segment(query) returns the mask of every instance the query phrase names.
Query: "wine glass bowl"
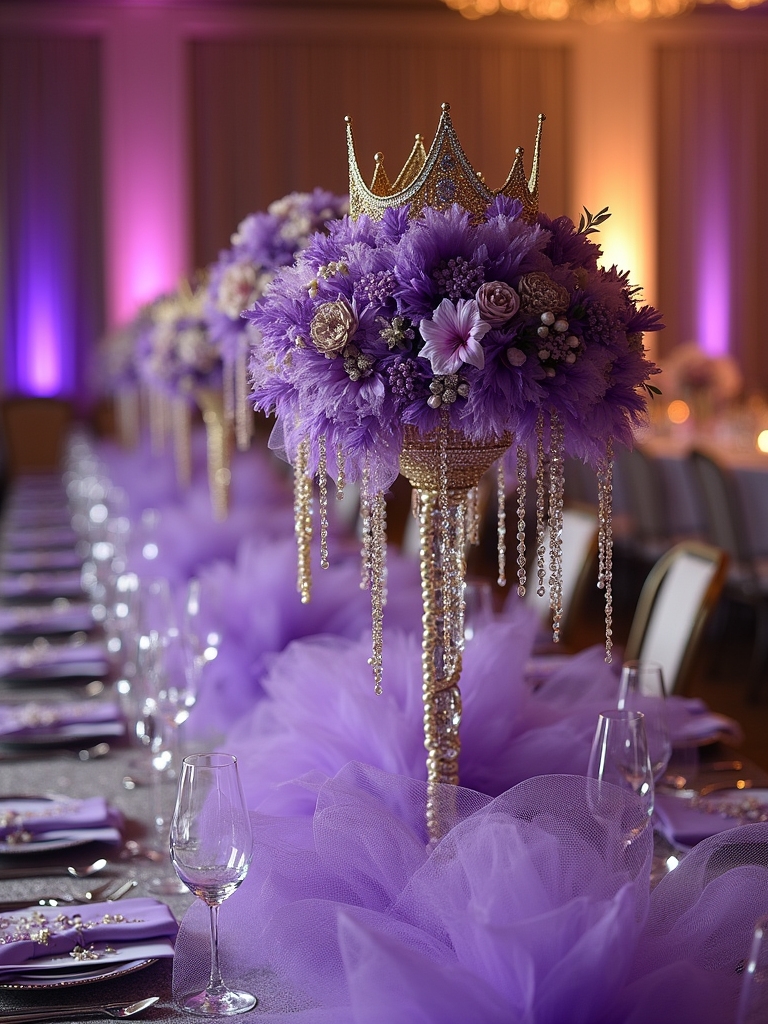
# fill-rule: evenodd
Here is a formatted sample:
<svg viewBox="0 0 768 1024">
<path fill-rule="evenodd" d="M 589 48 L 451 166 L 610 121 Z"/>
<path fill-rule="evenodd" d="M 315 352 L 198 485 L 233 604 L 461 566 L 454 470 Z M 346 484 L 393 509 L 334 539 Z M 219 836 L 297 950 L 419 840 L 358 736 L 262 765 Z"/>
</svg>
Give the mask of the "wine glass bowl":
<svg viewBox="0 0 768 1024">
<path fill-rule="evenodd" d="M 644 725 L 654 781 L 658 782 L 664 775 L 670 761 L 672 750 L 667 711 L 665 686 L 661 664 L 650 661 L 626 661 L 622 667 L 617 708 L 638 711 L 644 715 Z"/>
<path fill-rule="evenodd" d="M 191 754 L 184 759 L 170 835 L 171 859 L 180 880 L 209 907 L 211 916 L 211 971 L 206 989 L 183 998 L 181 1008 L 187 1012 L 204 1016 L 237 1014 L 253 1008 L 258 1000 L 250 993 L 229 989 L 223 981 L 219 964 L 218 935 L 218 907 L 233 894 L 246 877 L 252 856 L 252 831 L 234 756 L 226 753 Z"/>
<path fill-rule="evenodd" d="M 639 836 L 649 824 L 654 808 L 654 782 L 642 712 L 626 709 L 611 709 L 600 713 L 588 763 L 587 775 L 599 783 L 592 793 L 593 809 L 597 817 L 609 816 L 615 813 L 616 802 L 612 790 L 616 787 L 633 794 L 636 799 L 628 806 L 622 816 L 621 829 L 627 845 Z"/>
</svg>

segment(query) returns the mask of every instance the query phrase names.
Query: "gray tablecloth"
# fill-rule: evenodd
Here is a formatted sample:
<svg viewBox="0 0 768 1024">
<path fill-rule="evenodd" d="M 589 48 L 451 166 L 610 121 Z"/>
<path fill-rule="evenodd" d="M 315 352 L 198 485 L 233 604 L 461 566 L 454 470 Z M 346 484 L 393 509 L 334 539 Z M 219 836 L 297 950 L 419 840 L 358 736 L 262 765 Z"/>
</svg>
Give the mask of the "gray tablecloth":
<svg viewBox="0 0 768 1024">
<path fill-rule="evenodd" d="M 71 757 L 58 757 L 13 763 L 0 761 L 0 795 L 36 795 L 56 793 L 80 797 L 103 795 L 123 811 L 126 818 L 125 837 L 138 839 L 144 834 L 150 811 L 149 787 L 140 787 L 128 792 L 121 782 L 136 751 L 118 750 L 101 759 L 83 763 Z M 160 995 L 161 1001 L 138 1019 L 159 1022 L 190 1020 L 189 1016 L 174 1009 L 171 1003 L 171 961 L 158 962 L 132 974 L 111 981 L 50 990 L 14 990 L 0 987 L 0 1017 L 24 1009 L 88 1003 L 94 1005 L 123 1000 L 127 1003 L 152 995 Z M 59 893 L 81 894 L 98 881 L 121 877 L 135 877 L 139 884 L 129 895 L 134 896 L 154 895 L 147 890 L 148 881 L 158 873 L 158 867 L 145 859 L 117 860 L 119 851 L 115 847 L 90 845 L 60 853 L 56 859 L 68 864 L 90 863 L 100 855 L 114 859 L 114 863 L 89 882 L 66 878 L 38 878 L 26 880 L 0 880 L 0 901 Z M 17 857 L 0 856 L 0 871 L 4 866 L 42 864 L 40 857 L 53 858 L 53 854 L 37 855 L 28 853 Z M 179 920 L 194 897 L 187 895 L 157 898 L 167 901 Z"/>
</svg>

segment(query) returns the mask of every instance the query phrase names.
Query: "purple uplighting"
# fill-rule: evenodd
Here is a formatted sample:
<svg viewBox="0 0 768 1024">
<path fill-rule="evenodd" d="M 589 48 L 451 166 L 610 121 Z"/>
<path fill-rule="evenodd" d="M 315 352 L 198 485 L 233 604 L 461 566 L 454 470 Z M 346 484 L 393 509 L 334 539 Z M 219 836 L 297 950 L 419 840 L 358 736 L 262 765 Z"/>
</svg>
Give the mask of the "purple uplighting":
<svg viewBox="0 0 768 1024">
<path fill-rule="evenodd" d="M 700 219 L 701 228 L 697 272 L 697 339 L 701 348 L 711 356 L 722 356 L 730 351 L 730 306 L 731 292 L 730 239 L 728 209 L 729 185 L 725 163 L 722 159 L 712 168 L 706 191 L 705 215 Z"/>
</svg>

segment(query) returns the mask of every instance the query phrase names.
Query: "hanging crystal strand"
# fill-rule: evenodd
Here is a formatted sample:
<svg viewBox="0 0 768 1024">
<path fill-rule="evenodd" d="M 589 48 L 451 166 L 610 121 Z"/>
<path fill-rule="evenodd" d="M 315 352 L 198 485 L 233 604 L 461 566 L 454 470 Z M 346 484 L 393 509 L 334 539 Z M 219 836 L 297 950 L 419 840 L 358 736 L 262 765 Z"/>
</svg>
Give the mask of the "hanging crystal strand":
<svg viewBox="0 0 768 1024">
<path fill-rule="evenodd" d="M 370 589 L 371 583 L 371 532 L 372 528 L 371 515 L 370 480 L 370 470 L 367 456 L 366 455 L 361 484 L 360 507 L 361 524 L 362 528 L 361 577 L 360 588 L 364 590 Z"/>
<path fill-rule="evenodd" d="M 525 520 L 527 487 L 527 473 L 528 465 L 527 450 L 519 445 L 516 452 L 517 460 L 517 558 L 518 595 L 521 598 L 525 596 L 527 579 L 526 574 Z"/>
<path fill-rule="evenodd" d="M 336 450 L 337 471 L 336 488 L 336 500 L 342 501 L 344 497 L 344 491 L 346 483 L 345 470 L 345 460 L 342 447 L 338 446 Z"/>
<path fill-rule="evenodd" d="M 165 420 L 164 415 L 165 403 L 163 394 L 156 388 L 150 387 L 148 391 L 150 438 L 152 454 L 157 455 L 163 454 L 165 447 Z"/>
<path fill-rule="evenodd" d="M 497 582 L 500 587 L 506 586 L 506 489 L 503 459 L 499 459 L 497 470 L 497 499 L 498 503 L 497 522 L 497 543 L 498 575 Z"/>
<path fill-rule="evenodd" d="M 235 416 L 235 366 L 234 361 L 230 355 L 223 360 L 222 375 L 222 389 L 224 408 L 224 413 L 227 424 L 231 426 L 234 424 Z"/>
<path fill-rule="evenodd" d="M 321 435 L 318 442 L 319 451 L 318 474 L 320 537 L 320 562 L 322 570 L 329 568 L 328 549 L 328 488 L 326 435 Z"/>
<path fill-rule="evenodd" d="M 467 537 L 467 542 L 472 545 L 478 545 L 480 538 L 480 514 L 479 491 L 479 487 L 472 487 L 468 492 L 465 528 Z"/>
<path fill-rule="evenodd" d="M 173 431 L 174 453 L 177 481 L 182 488 L 188 488 L 191 478 L 191 470 L 190 407 L 187 398 L 183 396 L 175 396 L 173 400 Z"/>
<path fill-rule="evenodd" d="M 546 547 L 545 543 L 546 527 L 546 514 L 545 485 L 546 471 L 544 447 L 544 430 L 543 413 L 539 411 L 536 424 L 537 452 L 536 481 L 536 545 L 537 577 L 538 581 L 537 594 L 541 599 L 545 596 L 546 590 L 544 585 L 545 575 L 545 559 Z"/>
<path fill-rule="evenodd" d="M 448 410 L 444 407 L 441 411 L 441 419 L 438 431 L 438 490 L 439 530 L 438 539 L 444 571 L 443 616 L 443 630 L 445 641 L 443 647 L 443 655 L 447 672 L 449 672 L 448 665 L 451 659 L 450 648 L 450 639 L 453 635 L 453 605 L 450 599 L 451 595 L 447 580 L 451 572 L 450 562 L 452 553 L 450 532 L 448 482 L 448 440 L 449 418 Z"/>
<path fill-rule="evenodd" d="M 294 477 L 295 495 L 294 501 L 295 531 L 297 543 L 298 565 L 297 589 L 300 595 L 302 603 L 309 603 L 311 591 L 311 549 L 312 527 L 312 481 L 308 474 L 309 450 L 309 441 L 306 437 L 299 443 L 295 463 L 295 473 Z"/>
<path fill-rule="evenodd" d="M 234 372 L 234 400 L 235 432 L 237 448 L 241 451 L 246 451 L 250 446 L 253 428 L 253 419 L 248 401 L 249 391 L 247 365 L 248 350 L 246 338 L 243 336 L 238 339 L 238 347 L 235 359 Z"/>
<path fill-rule="evenodd" d="M 598 465 L 597 475 L 598 481 L 598 507 L 599 529 L 598 537 L 599 551 L 598 588 L 605 591 L 605 661 L 610 664 L 612 660 L 612 492 L 613 466 L 613 440 L 608 438 L 605 456 Z"/>
<path fill-rule="evenodd" d="M 558 415 L 553 411 L 551 419 L 550 465 L 549 516 L 550 559 L 550 607 L 552 612 L 553 642 L 558 643 L 560 639 L 560 631 L 563 611 L 562 604 L 562 542 L 564 479 L 564 426 Z"/>
<path fill-rule="evenodd" d="M 386 502 L 382 492 L 377 492 L 373 497 L 370 504 L 371 525 L 370 546 L 370 580 L 372 623 L 372 653 L 368 661 L 373 670 L 376 695 L 382 695 L 383 659 L 383 615 L 386 602 Z"/>
</svg>

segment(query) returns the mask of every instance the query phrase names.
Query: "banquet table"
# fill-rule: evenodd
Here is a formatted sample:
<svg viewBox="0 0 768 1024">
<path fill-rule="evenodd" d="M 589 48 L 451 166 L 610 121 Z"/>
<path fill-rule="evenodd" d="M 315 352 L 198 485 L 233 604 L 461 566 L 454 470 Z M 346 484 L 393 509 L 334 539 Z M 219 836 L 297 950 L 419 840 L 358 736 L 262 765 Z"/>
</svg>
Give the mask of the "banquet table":
<svg viewBox="0 0 768 1024">
<path fill-rule="evenodd" d="M 129 747 L 113 748 L 108 756 L 87 762 L 65 755 L 0 762 L 0 795 L 55 792 L 83 798 L 99 794 L 122 811 L 125 818 L 124 840 L 138 839 L 143 835 L 148 814 L 149 791 L 147 787 L 125 788 L 122 783 L 137 752 Z M 137 1019 L 164 1022 L 188 1018 L 170 1004 L 172 961 L 160 960 L 144 969 L 113 980 L 52 990 L 15 990 L 0 986 L 0 1020 L 6 1014 L 61 1005 L 99 1004 L 124 1000 L 125 1004 L 153 995 L 160 995 L 160 1001 Z M 0 860 L 0 869 L 14 865 L 27 867 L 46 862 L 84 865 L 101 856 L 111 860 L 108 867 L 89 881 L 58 877 L 0 880 L 0 902 L 28 898 L 34 900 L 45 894 L 70 892 L 79 896 L 93 883 L 103 880 L 134 877 L 138 884 L 129 896 L 152 896 L 145 886 L 157 872 L 157 866 L 144 858 L 119 859 L 119 850 L 103 844 L 90 844 L 55 855 L 4 857 Z M 168 904 L 179 921 L 193 900 L 191 894 L 158 897 Z M 104 904 L 118 911 L 120 903 Z"/>
</svg>

